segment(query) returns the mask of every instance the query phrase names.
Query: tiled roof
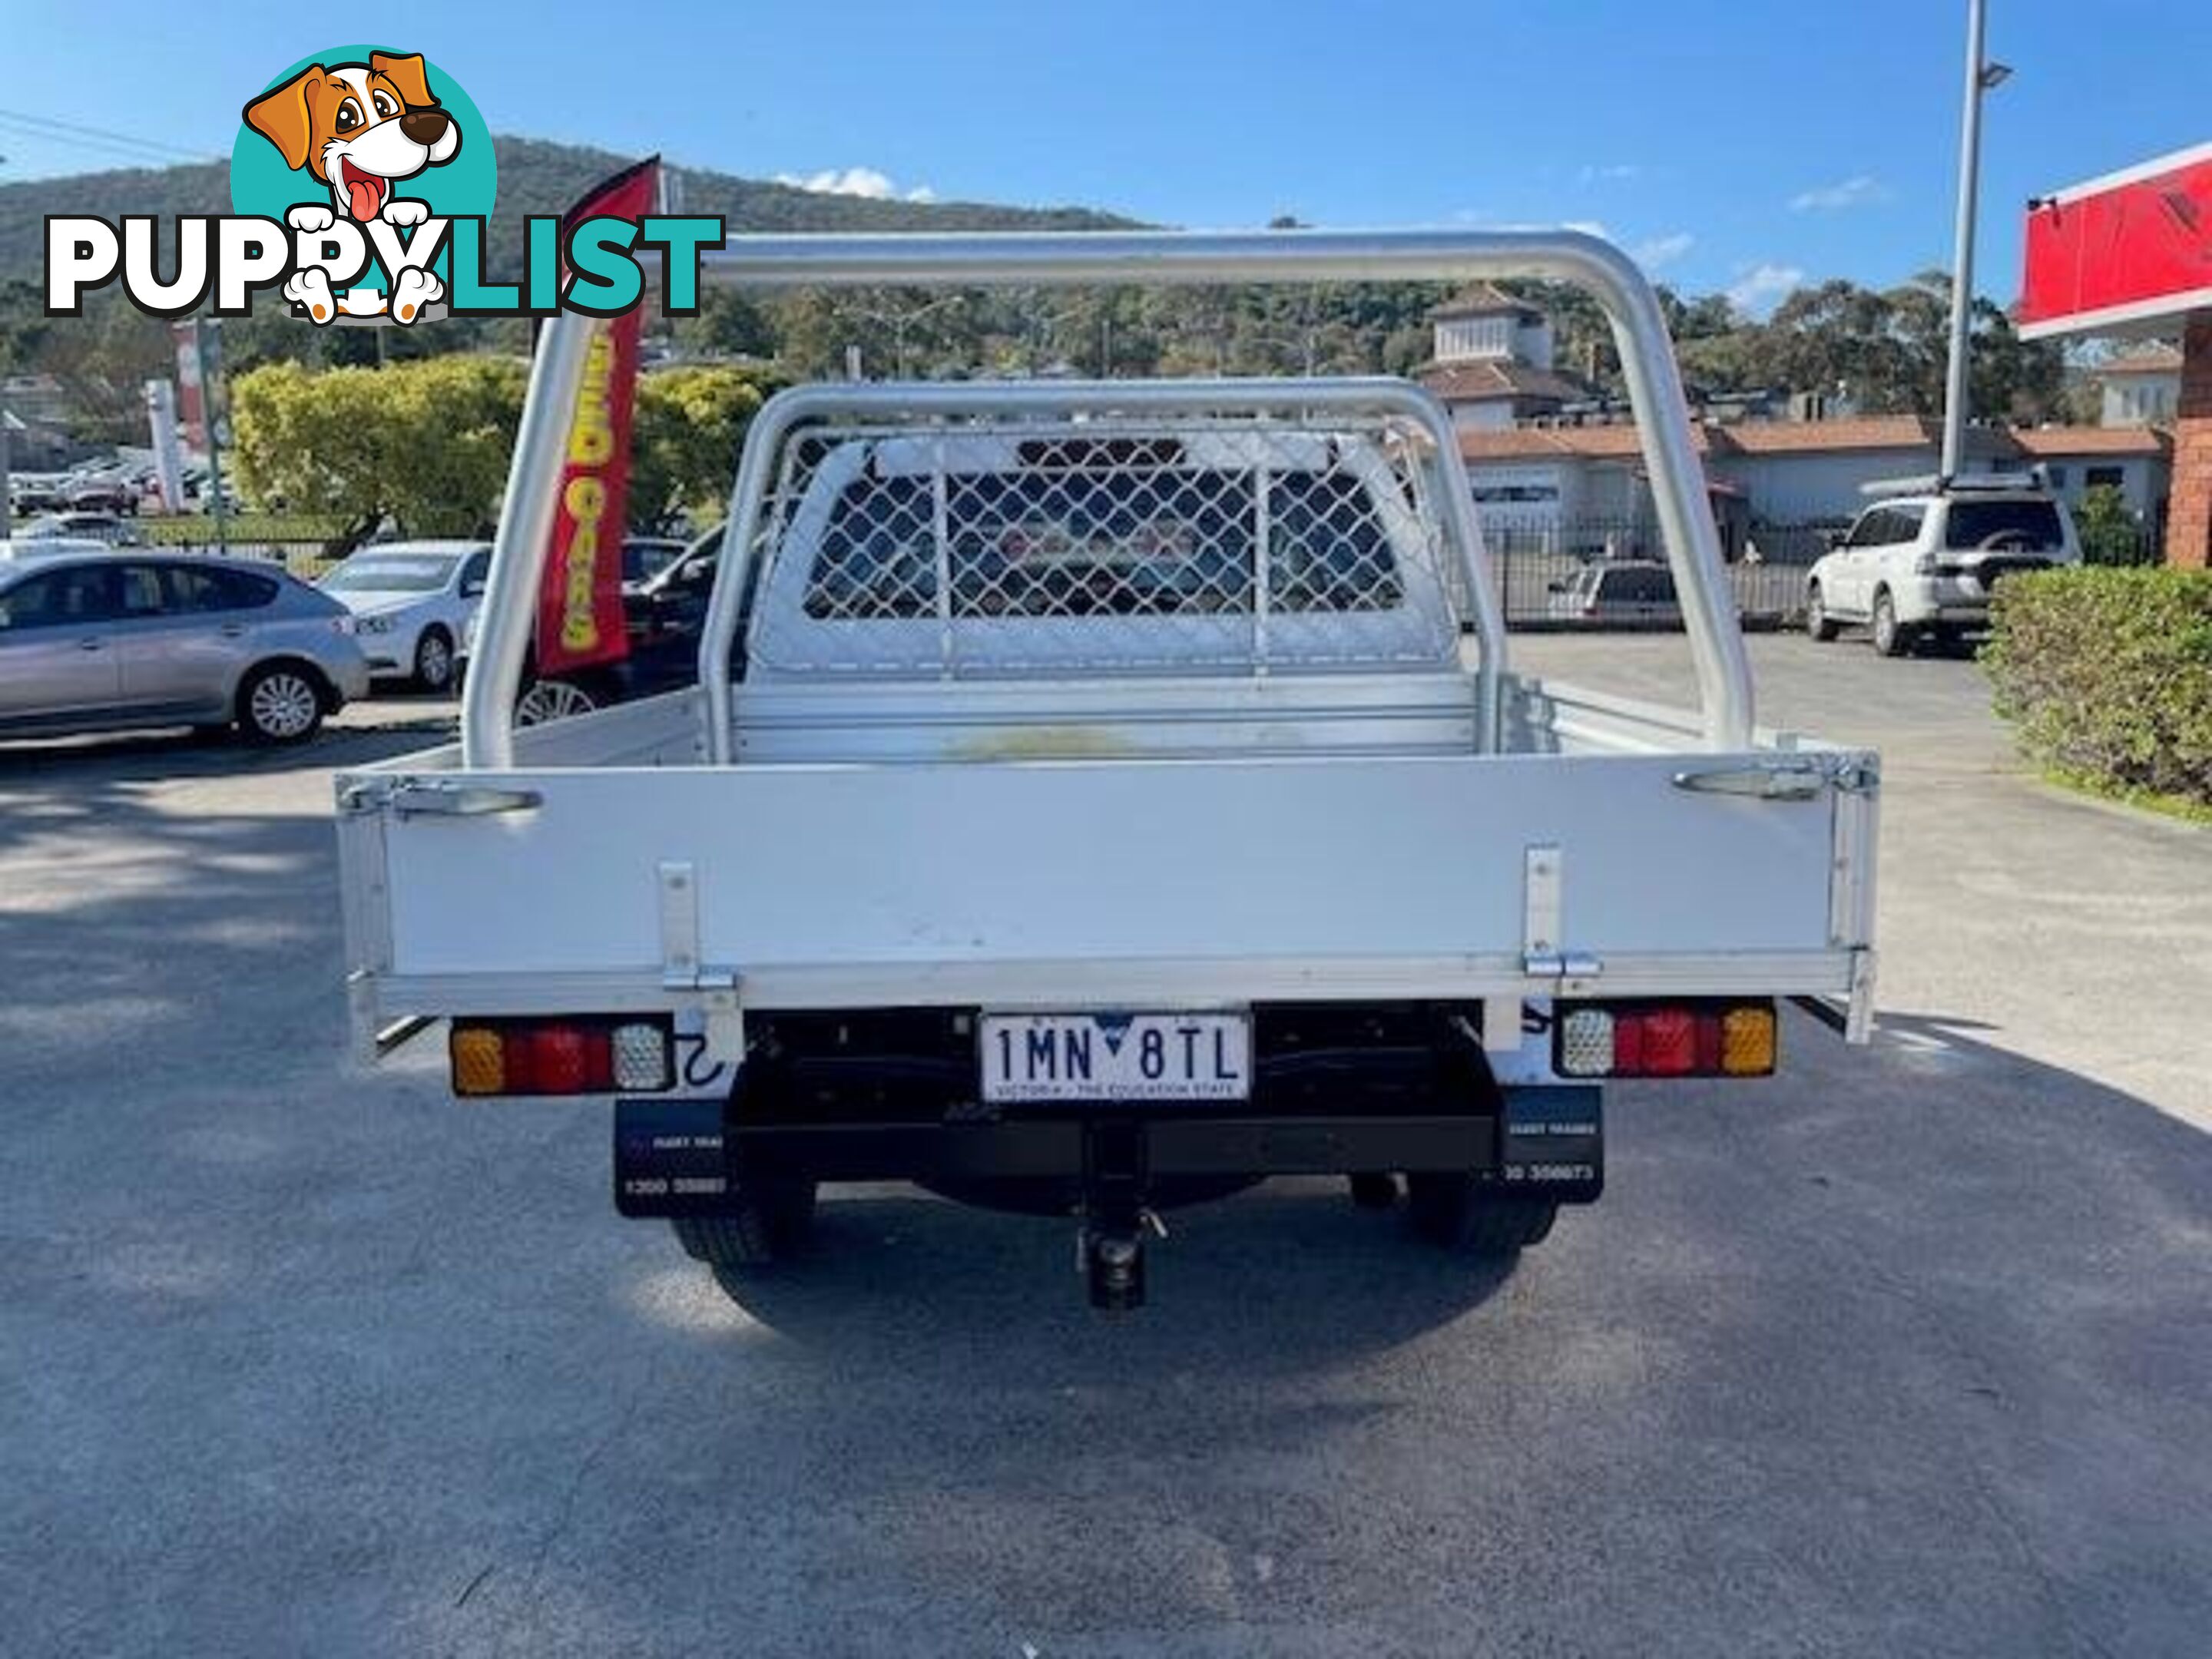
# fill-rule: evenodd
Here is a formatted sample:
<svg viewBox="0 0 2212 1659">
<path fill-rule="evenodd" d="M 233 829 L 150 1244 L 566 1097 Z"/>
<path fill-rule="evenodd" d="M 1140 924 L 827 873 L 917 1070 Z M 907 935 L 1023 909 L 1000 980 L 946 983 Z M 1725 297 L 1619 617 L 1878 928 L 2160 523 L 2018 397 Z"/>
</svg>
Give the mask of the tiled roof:
<svg viewBox="0 0 2212 1659">
<path fill-rule="evenodd" d="M 1462 432 L 1459 442 L 1463 457 L 1472 460 L 1549 458 L 1571 456 L 1594 459 L 1639 458 L 1642 452 L 1638 428 L 1626 424 L 1575 427 L 1527 428 Z M 1709 429 L 1701 424 L 1692 427 L 1693 441 L 1701 454 L 1710 450 Z"/>
<path fill-rule="evenodd" d="M 2038 459 L 2091 455 L 2152 456 L 2166 454 L 2170 449 L 2170 438 L 2164 431 L 2147 427 L 2123 428 L 2061 427 L 2013 429 L 2010 437 L 2021 453 Z"/>
<path fill-rule="evenodd" d="M 1473 402 L 1510 397 L 1540 398 L 1565 404 L 1589 395 L 1584 386 L 1554 372 L 1505 359 L 1481 359 L 1434 364 L 1422 372 L 1419 379 L 1428 390 L 1447 402 Z"/>
<path fill-rule="evenodd" d="M 1431 319 L 1440 320 L 1498 313 L 1503 312 L 1534 312 L 1538 308 L 1504 291 L 1493 283 L 1480 283 L 1458 293 L 1431 312 Z"/>
<path fill-rule="evenodd" d="M 1812 422 L 1749 422 L 1717 426 L 1694 422 L 1692 432 L 1698 452 L 1719 459 L 1753 455 L 1921 450 L 1934 451 L 1940 444 L 1939 423 L 1921 416 L 1895 416 Z M 2042 460 L 2089 455 L 2152 456 L 2166 453 L 2168 439 L 2155 429 L 2061 427 L 2033 428 L 1969 428 L 1969 449 L 1975 456 Z M 1462 455 L 1473 462 L 1561 457 L 1611 459 L 1641 456 L 1638 429 L 1632 424 L 1468 430 L 1459 435 Z"/>
<path fill-rule="evenodd" d="M 1937 423 L 1923 417 L 1907 415 L 1856 417 L 1808 422 L 1744 422 L 1724 429 L 1732 447 L 1745 453 L 1806 453 L 1916 448 L 1938 441 Z"/>
<path fill-rule="evenodd" d="M 2087 371 L 2092 378 L 2100 379 L 2123 376 L 2179 374 L 2183 365 L 2183 353 L 2175 346 L 2160 343 L 2114 358 Z"/>
</svg>

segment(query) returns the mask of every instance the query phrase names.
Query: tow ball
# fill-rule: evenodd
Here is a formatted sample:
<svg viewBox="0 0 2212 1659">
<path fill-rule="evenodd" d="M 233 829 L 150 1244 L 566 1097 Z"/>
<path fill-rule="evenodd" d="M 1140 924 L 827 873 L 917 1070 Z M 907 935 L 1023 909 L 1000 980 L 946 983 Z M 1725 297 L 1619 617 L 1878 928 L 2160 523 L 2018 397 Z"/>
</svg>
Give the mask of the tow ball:
<svg viewBox="0 0 2212 1659">
<path fill-rule="evenodd" d="M 1164 1238 L 1165 1228 L 1146 1202 L 1148 1158 L 1146 1132 L 1140 1121 L 1109 1118 L 1092 1121 L 1085 1126 L 1082 1227 L 1078 1236 L 1078 1267 L 1086 1279 L 1091 1305 L 1100 1311 L 1118 1312 L 1141 1308 L 1146 1299 L 1145 1234 Z"/>
<path fill-rule="evenodd" d="M 1146 1283 L 1145 1249 L 1148 1236 L 1164 1239 L 1167 1235 L 1165 1224 L 1148 1208 L 1139 1212 L 1133 1226 L 1098 1226 L 1086 1224 L 1078 1234 L 1078 1268 L 1086 1278 L 1090 1305 L 1099 1311 L 1121 1312 L 1137 1310 L 1145 1304 Z"/>
</svg>

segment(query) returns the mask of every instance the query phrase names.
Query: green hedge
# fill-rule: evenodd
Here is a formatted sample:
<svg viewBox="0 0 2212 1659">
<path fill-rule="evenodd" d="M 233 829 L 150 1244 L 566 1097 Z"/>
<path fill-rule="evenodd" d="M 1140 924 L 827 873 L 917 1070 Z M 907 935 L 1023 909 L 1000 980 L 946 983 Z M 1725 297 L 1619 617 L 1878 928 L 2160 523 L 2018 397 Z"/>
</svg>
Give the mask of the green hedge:
<svg viewBox="0 0 2212 1659">
<path fill-rule="evenodd" d="M 2084 568 L 2017 576 L 1999 588 L 1993 602 L 1993 633 L 1981 657 L 1995 687 L 1996 712 L 2016 723 L 2021 745 L 2029 757 L 2064 776 L 2124 793 L 2145 793 L 2212 807 L 2212 572 L 2160 568 Z"/>
<path fill-rule="evenodd" d="M 246 512 L 229 514 L 225 527 L 228 540 L 236 543 L 322 543 L 342 538 L 347 527 L 344 520 L 329 515 L 269 514 Z M 137 522 L 141 538 L 150 546 L 213 544 L 216 535 L 216 520 L 210 514 L 197 514 L 169 516 L 143 515 Z"/>
</svg>

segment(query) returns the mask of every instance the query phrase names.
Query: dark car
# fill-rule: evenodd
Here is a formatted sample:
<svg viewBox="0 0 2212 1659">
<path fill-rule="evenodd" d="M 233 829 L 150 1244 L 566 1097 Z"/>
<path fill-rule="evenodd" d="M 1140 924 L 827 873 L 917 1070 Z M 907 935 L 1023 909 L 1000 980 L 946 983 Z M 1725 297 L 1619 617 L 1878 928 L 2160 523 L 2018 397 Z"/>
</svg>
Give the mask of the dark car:
<svg viewBox="0 0 2212 1659">
<path fill-rule="evenodd" d="M 714 584 L 723 539 L 721 526 L 703 532 L 642 580 L 625 580 L 622 590 L 627 635 L 627 656 L 619 662 L 540 678 L 533 663 L 526 667 L 524 691 L 517 705 L 517 721 L 528 725 L 567 717 L 613 703 L 648 696 L 691 684 L 696 680 L 699 643 Z"/>
<path fill-rule="evenodd" d="M 671 566 L 688 550 L 689 544 L 682 539 L 670 537 L 631 535 L 624 538 L 622 553 L 623 580 L 625 589 L 647 582 Z"/>
</svg>

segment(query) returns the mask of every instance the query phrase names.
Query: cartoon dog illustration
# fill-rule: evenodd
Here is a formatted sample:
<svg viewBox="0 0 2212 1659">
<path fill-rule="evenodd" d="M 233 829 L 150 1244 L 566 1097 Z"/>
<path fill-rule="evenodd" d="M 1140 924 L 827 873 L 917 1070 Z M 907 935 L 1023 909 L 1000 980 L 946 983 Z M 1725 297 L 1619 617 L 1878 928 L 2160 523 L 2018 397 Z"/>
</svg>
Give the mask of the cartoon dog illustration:
<svg viewBox="0 0 2212 1659">
<path fill-rule="evenodd" d="M 429 215 L 428 203 L 397 197 L 394 184 L 452 160 L 460 148 L 460 128 L 429 91 L 422 57 L 372 52 L 368 64 L 314 64 L 246 105 L 242 118 L 276 146 L 290 168 L 305 171 L 331 190 L 334 210 L 316 205 L 295 207 L 286 216 L 294 228 L 307 232 L 327 229 L 339 214 L 363 222 L 380 217 L 396 227 L 420 224 Z M 313 267 L 288 279 L 282 291 L 319 323 L 332 319 L 337 312 L 325 271 Z M 425 304 L 443 295 L 443 283 L 426 270 L 408 270 L 398 276 L 390 300 L 392 314 L 403 322 L 412 321 Z"/>
</svg>

